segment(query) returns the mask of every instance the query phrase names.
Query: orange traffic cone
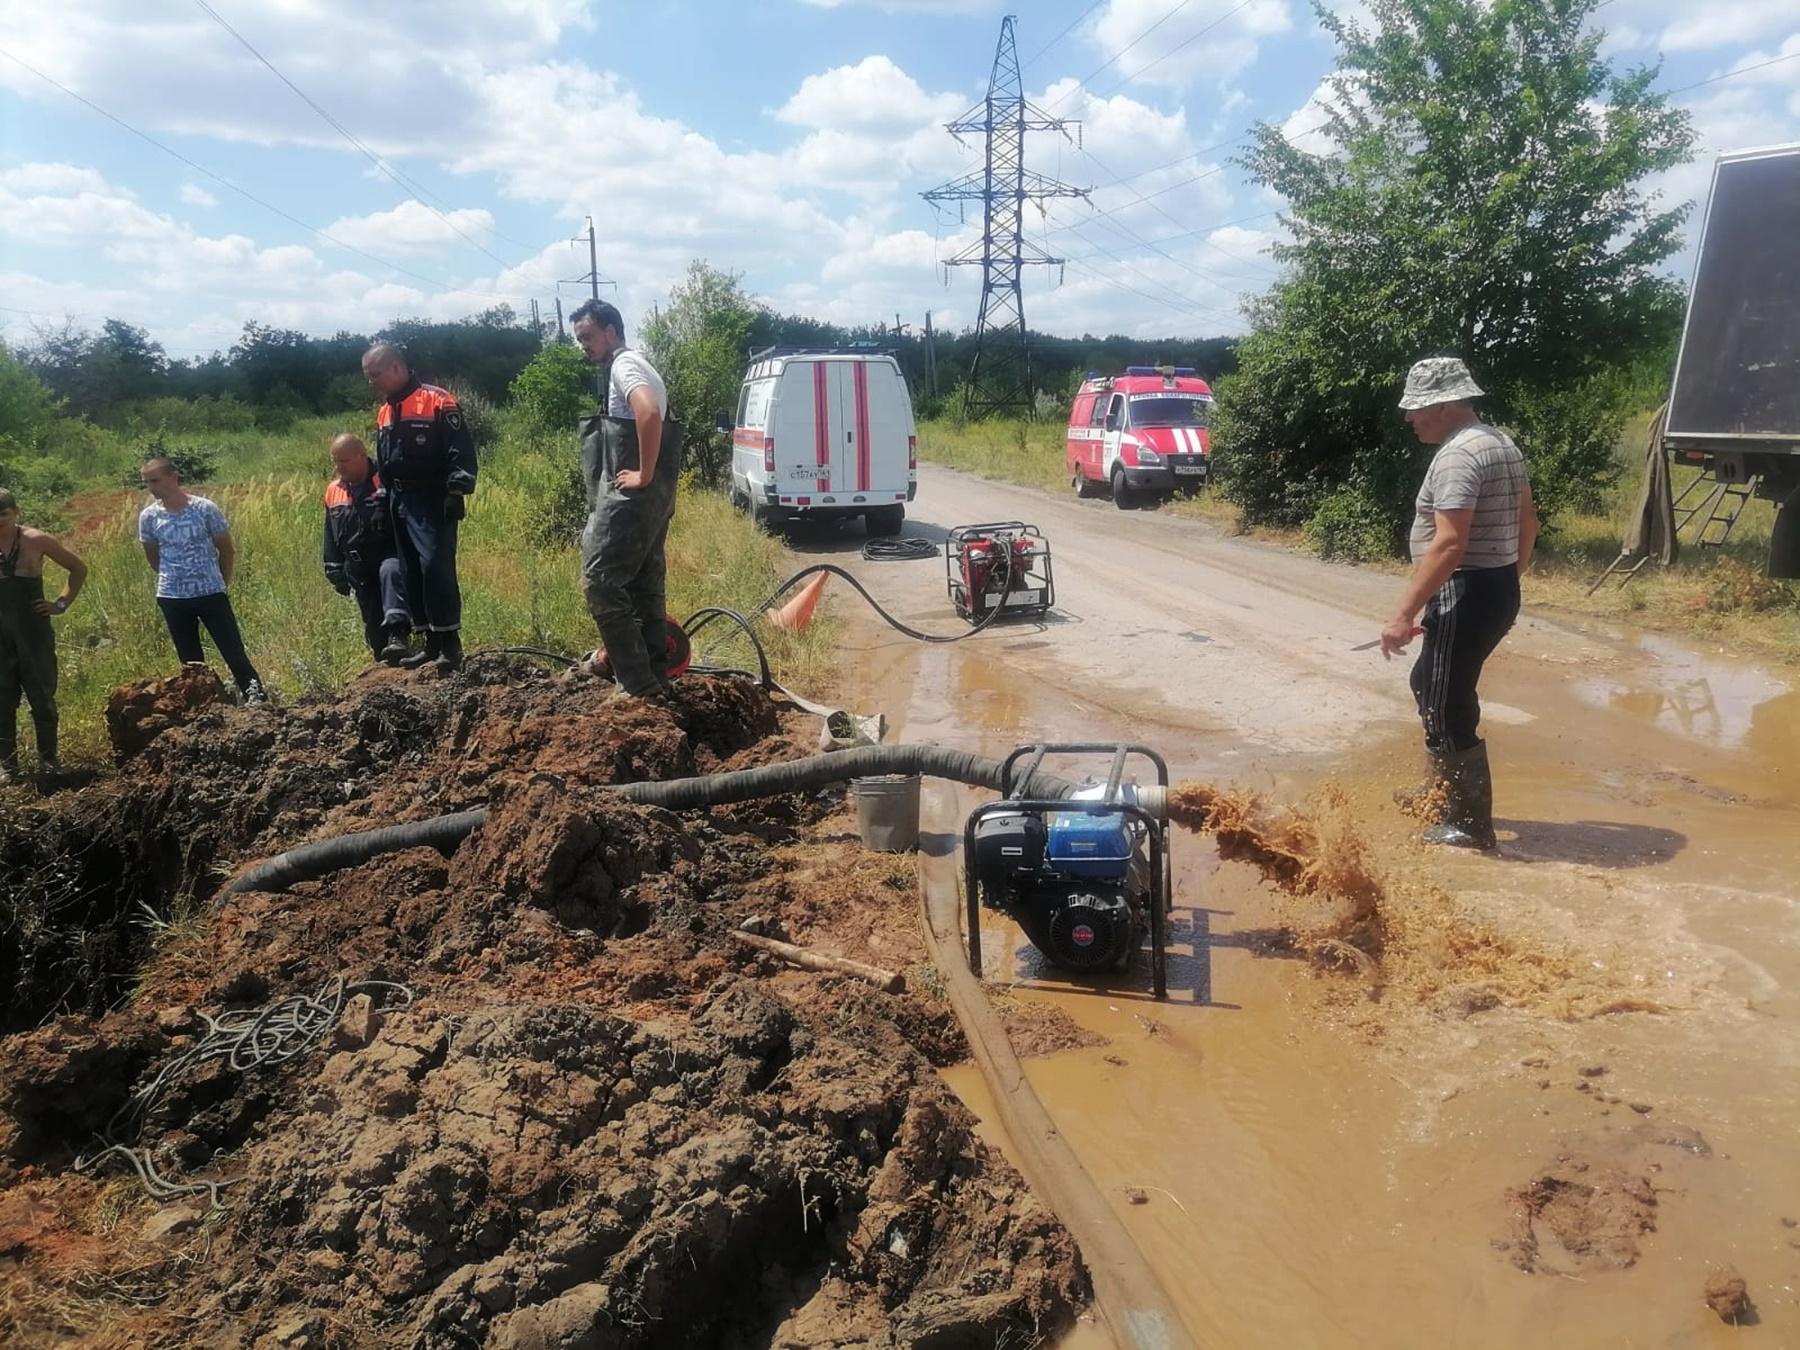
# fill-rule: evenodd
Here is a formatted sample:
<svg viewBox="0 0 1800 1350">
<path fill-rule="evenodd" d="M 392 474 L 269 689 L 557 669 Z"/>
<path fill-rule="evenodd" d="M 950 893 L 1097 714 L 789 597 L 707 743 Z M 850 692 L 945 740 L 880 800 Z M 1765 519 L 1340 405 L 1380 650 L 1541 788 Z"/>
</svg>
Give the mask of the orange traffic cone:
<svg viewBox="0 0 1800 1350">
<path fill-rule="evenodd" d="M 810 624 L 824 589 L 829 574 L 821 572 L 805 585 L 795 597 L 769 616 L 769 620 L 774 626 L 793 633 L 803 632 Z"/>
</svg>

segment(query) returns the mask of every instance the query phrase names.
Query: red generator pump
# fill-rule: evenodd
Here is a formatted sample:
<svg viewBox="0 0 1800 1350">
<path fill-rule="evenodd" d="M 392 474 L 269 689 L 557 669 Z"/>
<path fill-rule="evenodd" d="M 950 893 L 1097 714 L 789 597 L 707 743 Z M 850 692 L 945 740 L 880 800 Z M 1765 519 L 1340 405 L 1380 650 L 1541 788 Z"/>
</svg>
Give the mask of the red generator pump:
<svg viewBox="0 0 1800 1350">
<path fill-rule="evenodd" d="M 958 615 L 971 624 L 989 623 L 1004 614 L 1040 618 L 1054 605 L 1054 586 L 1050 546 L 1039 527 L 1016 521 L 973 524 L 950 530 L 944 551 L 949 598 Z"/>
</svg>

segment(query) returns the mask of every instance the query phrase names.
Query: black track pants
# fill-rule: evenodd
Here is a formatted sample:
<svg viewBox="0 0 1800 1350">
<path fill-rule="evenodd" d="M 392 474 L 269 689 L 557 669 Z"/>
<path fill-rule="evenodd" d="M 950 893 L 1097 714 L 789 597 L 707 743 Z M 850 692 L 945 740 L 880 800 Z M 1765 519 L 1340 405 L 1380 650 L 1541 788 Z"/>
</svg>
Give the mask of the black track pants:
<svg viewBox="0 0 1800 1350">
<path fill-rule="evenodd" d="M 1427 603 L 1421 621 L 1425 636 L 1410 678 L 1429 749 L 1455 751 L 1471 749 L 1479 740 L 1480 707 L 1477 686 L 1485 662 L 1515 622 L 1521 605 L 1517 566 L 1457 570 Z"/>
</svg>

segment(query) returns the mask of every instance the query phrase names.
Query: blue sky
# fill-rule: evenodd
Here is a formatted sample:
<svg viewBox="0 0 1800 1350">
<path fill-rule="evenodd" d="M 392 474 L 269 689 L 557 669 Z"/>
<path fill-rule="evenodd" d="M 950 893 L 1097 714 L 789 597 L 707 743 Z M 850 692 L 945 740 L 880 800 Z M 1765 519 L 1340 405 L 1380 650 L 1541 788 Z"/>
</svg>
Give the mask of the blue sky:
<svg viewBox="0 0 1800 1350">
<path fill-rule="evenodd" d="M 568 242 L 591 212 L 601 225 L 601 266 L 629 320 L 662 298 L 695 256 L 742 274 L 748 291 L 777 308 L 845 322 L 971 323 L 978 301 L 979 269 L 939 266 L 973 237 L 978 221 L 934 212 L 917 194 L 979 162 L 941 127 L 983 94 L 1004 5 L 983 0 L 636 0 L 360 0 L 207 0 L 207 5 L 402 178 L 397 184 L 299 98 L 195 0 L 10 0 L 0 48 L 262 201 L 263 206 L 167 155 L 0 55 L 0 338 L 28 341 L 33 326 L 117 316 L 145 326 L 176 356 L 228 347 L 248 318 L 313 332 L 371 329 L 398 315 L 459 316 L 505 300 L 522 310 L 586 269 L 585 247 Z M 1034 136 L 1031 167 L 1093 190 L 1092 203 L 1054 202 L 1029 232 L 1070 264 L 1033 273 L 1026 308 L 1033 326 L 1055 332 L 1216 333 L 1242 330 L 1241 301 L 1268 285 L 1279 204 L 1230 166 L 1231 142 L 1258 118 L 1304 131 L 1333 50 L 1305 0 L 1047 0 L 1014 4 L 1028 96 L 1061 116 L 1081 119 L 1080 143 Z M 1611 0 L 1595 18 L 1622 64 L 1663 61 L 1663 88 L 1728 77 L 1677 97 L 1693 111 L 1706 153 L 1656 185 L 1673 201 L 1703 198 L 1715 150 L 1800 139 L 1800 59 L 1748 68 L 1800 52 L 1800 0 Z"/>
</svg>

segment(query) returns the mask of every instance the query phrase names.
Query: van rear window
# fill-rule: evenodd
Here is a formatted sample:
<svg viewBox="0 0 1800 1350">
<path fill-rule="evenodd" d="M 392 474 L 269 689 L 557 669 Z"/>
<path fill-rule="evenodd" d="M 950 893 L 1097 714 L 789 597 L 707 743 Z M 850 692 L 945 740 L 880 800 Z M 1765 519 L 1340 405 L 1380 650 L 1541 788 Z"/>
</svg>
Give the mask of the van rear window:
<svg viewBox="0 0 1800 1350">
<path fill-rule="evenodd" d="M 752 381 L 745 386 L 737 424 L 746 429 L 766 429 L 772 395 L 776 381 L 772 379 Z"/>
</svg>

